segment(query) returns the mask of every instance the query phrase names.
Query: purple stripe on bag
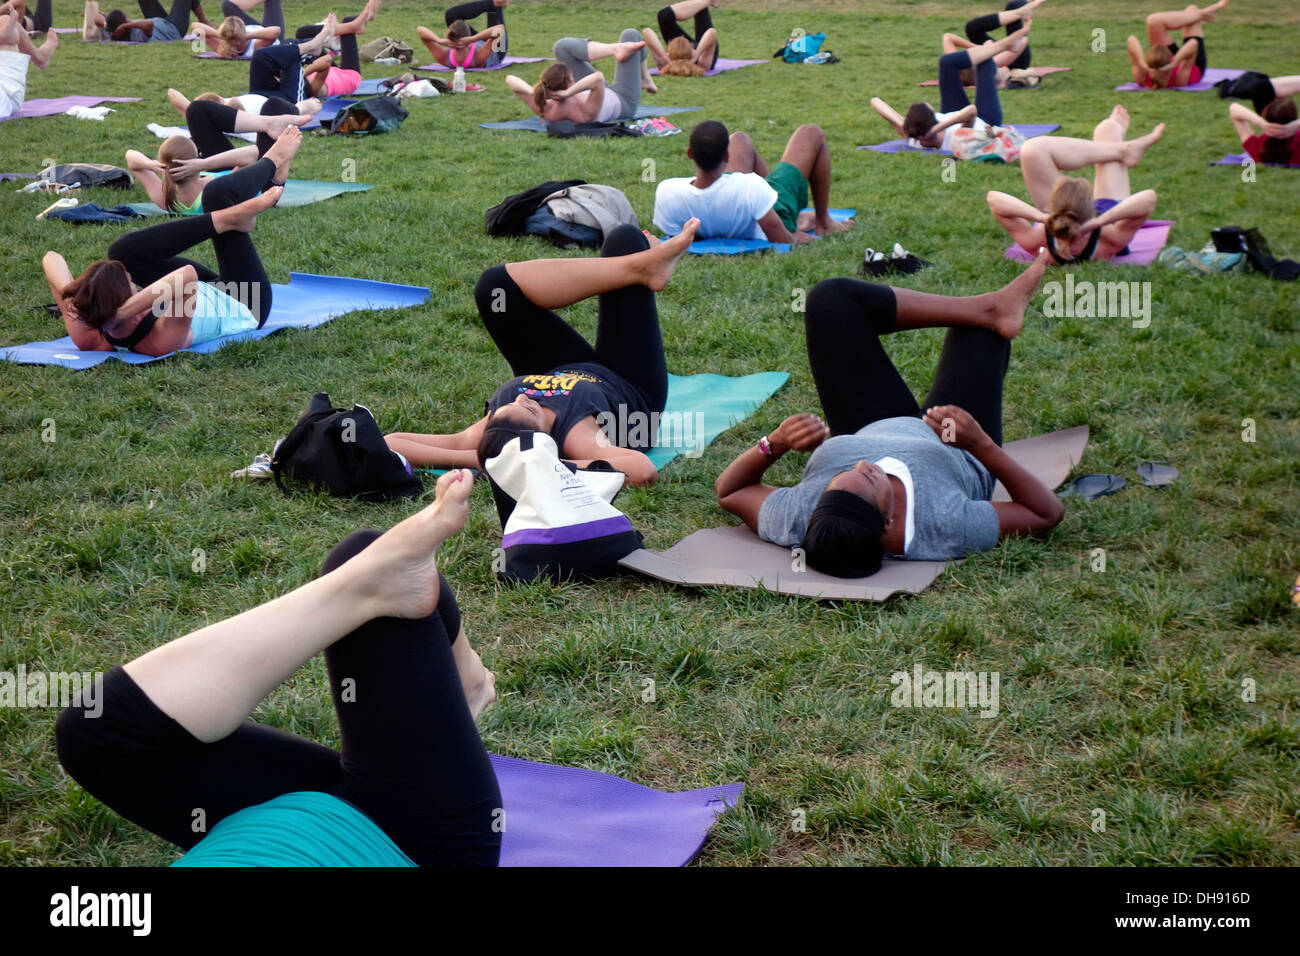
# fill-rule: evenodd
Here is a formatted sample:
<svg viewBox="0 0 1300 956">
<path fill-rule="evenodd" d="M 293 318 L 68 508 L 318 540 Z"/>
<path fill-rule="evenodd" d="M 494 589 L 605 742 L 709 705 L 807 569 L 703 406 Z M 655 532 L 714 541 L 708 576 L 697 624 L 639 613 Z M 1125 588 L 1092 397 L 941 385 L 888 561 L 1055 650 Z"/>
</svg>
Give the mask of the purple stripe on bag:
<svg viewBox="0 0 1300 956">
<path fill-rule="evenodd" d="M 507 549 L 516 545 L 533 544 L 559 545 L 633 531 L 632 525 L 626 516 L 619 515 L 607 518 L 554 529 L 525 529 L 505 535 L 502 540 L 502 547 Z"/>
</svg>

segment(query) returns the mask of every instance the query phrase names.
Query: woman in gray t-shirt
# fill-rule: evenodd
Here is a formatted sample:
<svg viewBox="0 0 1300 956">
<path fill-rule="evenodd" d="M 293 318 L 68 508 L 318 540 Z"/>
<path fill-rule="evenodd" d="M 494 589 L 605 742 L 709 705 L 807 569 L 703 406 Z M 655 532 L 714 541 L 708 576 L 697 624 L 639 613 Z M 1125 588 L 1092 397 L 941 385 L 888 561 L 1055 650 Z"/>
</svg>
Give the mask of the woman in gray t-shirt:
<svg viewBox="0 0 1300 956">
<path fill-rule="evenodd" d="M 809 414 L 794 415 L 731 464 L 715 483 L 719 504 L 740 517 L 764 539 L 785 546 L 802 546 L 810 567 L 842 577 L 865 577 L 878 571 L 883 554 L 915 560 L 942 560 L 992 548 L 1003 535 L 1044 533 L 1062 520 L 1063 508 L 1054 494 L 1001 450 L 1002 383 L 1010 358 L 1010 340 L 1020 332 L 1026 307 L 1043 274 L 1048 257 L 1044 251 L 1023 274 L 998 292 L 962 298 L 933 295 L 847 278 L 823 279 L 808 293 L 805 321 L 810 366 L 827 422 Z M 923 412 L 883 347 L 879 337 L 898 331 L 934 327 L 949 328 Z M 761 482 L 765 470 L 790 449 L 813 452 L 798 486 L 777 489 Z M 996 480 L 1002 481 L 1013 501 L 990 502 Z"/>
</svg>

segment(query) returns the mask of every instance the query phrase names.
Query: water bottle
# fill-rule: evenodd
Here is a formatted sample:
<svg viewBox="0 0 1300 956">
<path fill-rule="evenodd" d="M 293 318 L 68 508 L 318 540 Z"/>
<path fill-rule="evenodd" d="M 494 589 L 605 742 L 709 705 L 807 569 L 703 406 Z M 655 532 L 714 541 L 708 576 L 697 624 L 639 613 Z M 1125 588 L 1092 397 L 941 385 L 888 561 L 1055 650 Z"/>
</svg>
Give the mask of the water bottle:
<svg viewBox="0 0 1300 956">
<path fill-rule="evenodd" d="M 457 66 L 453 81 L 453 93 L 464 93 L 466 90 L 465 72 L 463 67 Z"/>
</svg>

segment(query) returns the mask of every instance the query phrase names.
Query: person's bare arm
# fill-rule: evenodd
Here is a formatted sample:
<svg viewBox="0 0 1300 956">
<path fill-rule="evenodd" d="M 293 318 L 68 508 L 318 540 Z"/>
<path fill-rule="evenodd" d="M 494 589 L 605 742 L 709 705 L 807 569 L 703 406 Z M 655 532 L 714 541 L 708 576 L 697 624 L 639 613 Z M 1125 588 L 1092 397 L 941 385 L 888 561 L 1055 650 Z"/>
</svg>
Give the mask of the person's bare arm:
<svg viewBox="0 0 1300 956">
<path fill-rule="evenodd" d="M 973 124 L 978 114 L 977 108 L 974 104 L 970 104 L 946 119 L 933 125 L 929 131 L 931 135 L 940 133 L 950 127 L 959 125 L 968 126 Z"/>
<path fill-rule="evenodd" d="M 1130 35 L 1125 43 L 1132 71 L 1134 82 L 1141 85 L 1149 78 L 1153 78 L 1156 74 L 1145 62 L 1143 46 L 1136 36 Z"/>
<path fill-rule="evenodd" d="M 992 503 L 999 521 L 999 537 L 1042 534 L 1059 524 L 1064 515 L 1064 507 L 1056 495 L 1009 455 L 988 436 L 969 413 L 955 405 L 940 405 L 925 410 L 924 421 L 939 437 L 956 447 L 966 450 L 982 464 L 996 480 L 1000 481 L 1013 501 Z"/>
<path fill-rule="evenodd" d="M 163 186 L 161 177 L 164 170 L 160 162 L 136 150 L 127 150 L 125 156 L 128 170 L 145 190 L 150 200 L 160 207 L 164 205 Z"/>
<path fill-rule="evenodd" d="M 540 117 L 544 116 L 543 112 L 537 105 L 534 99 L 532 86 L 519 77 L 512 75 L 507 75 L 505 79 L 507 87 L 536 115 Z"/>
<path fill-rule="evenodd" d="M 813 241 L 815 237 L 810 234 L 797 231 L 791 233 L 786 227 L 773 207 L 762 217 L 757 220 L 759 226 L 768 240 L 774 243 L 782 243 L 794 245 L 800 245 Z"/>
<path fill-rule="evenodd" d="M 1232 103 L 1229 108 L 1229 116 L 1233 123 L 1240 140 L 1243 143 L 1249 138 L 1257 134 L 1257 130 L 1265 127 L 1266 121 L 1253 110 L 1241 103 Z"/>
<path fill-rule="evenodd" d="M 791 448 L 811 452 L 828 436 L 828 429 L 817 416 L 807 413 L 788 416 L 768 437 L 771 455 L 765 455 L 757 445 L 737 457 L 715 481 L 715 492 L 719 505 L 725 510 L 739 517 L 753 530 L 757 531 L 759 514 L 763 502 L 776 489 L 762 481 L 764 473 Z"/>
<path fill-rule="evenodd" d="M 389 448 L 401 454 L 416 467 L 463 467 L 478 468 L 477 448 L 489 419 L 485 416 L 459 433 L 449 434 L 391 433 L 384 437 Z"/>
<path fill-rule="evenodd" d="M 92 329 L 79 320 L 72 305 L 63 295 L 63 290 L 74 279 L 63 256 L 53 251 L 48 251 L 43 258 L 42 263 L 47 282 L 65 322 L 65 329 L 77 348 L 84 351 L 112 351 L 113 347 L 98 330 Z"/>
<path fill-rule="evenodd" d="M 555 92 L 552 97 L 558 101 L 568 100 L 584 92 L 588 94 L 582 101 L 580 106 L 583 122 L 592 122 L 597 118 L 603 105 L 606 83 L 603 73 L 597 70 L 577 81 L 564 90 Z"/>
<path fill-rule="evenodd" d="M 580 466 L 588 466 L 592 461 L 603 460 L 626 475 L 628 484 L 641 485 L 653 483 L 657 477 L 657 469 L 647 456 L 639 451 L 612 445 L 594 417 L 589 417 L 573 427 L 564 438 L 562 456 Z"/>
<path fill-rule="evenodd" d="M 907 135 L 903 128 L 903 117 L 886 102 L 882 98 L 874 97 L 869 101 L 872 107 L 902 138 Z"/>
<path fill-rule="evenodd" d="M 128 21 L 120 25 L 112 34 L 112 38 L 119 41 L 128 40 L 132 29 L 138 29 L 147 37 L 152 37 L 153 23 L 149 20 L 142 20 L 140 21 Z"/>
<path fill-rule="evenodd" d="M 1043 224 L 1047 221 L 1048 216 L 1031 205 L 1011 195 L 997 191 L 990 191 L 987 195 L 987 201 L 991 212 L 1000 226 L 1006 231 L 1017 244 L 1027 251 L 1034 253 L 1045 243 Z"/>
<path fill-rule="evenodd" d="M 1081 228 L 1085 231 L 1095 228 L 1102 229 L 1101 237 L 1104 247 L 1100 251 L 1103 257 L 1108 258 L 1124 249 L 1154 212 L 1158 196 L 1155 191 L 1148 189 L 1139 192 L 1121 202 L 1104 214 L 1084 223 Z"/>
</svg>

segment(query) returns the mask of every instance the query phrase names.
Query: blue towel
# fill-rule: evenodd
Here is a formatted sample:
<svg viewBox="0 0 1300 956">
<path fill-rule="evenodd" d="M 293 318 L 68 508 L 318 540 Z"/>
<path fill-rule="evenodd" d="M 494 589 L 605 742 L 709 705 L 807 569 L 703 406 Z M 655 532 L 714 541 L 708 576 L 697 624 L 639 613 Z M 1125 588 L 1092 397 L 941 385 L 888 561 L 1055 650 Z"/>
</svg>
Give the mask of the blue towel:
<svg viewBox="0 0 1300 956">
<path fill-rule="evenodd" d="M 136 209 L 130 203 L 113 207 L 103 208 L 92 202 L 86 202 L 73 207 L 51 211 L 47 214 L 46 219 L 56 219 L 76 223 L 115 223 L 126 222 L 136 218 L 142 218 L 145 214 Z"/>
<path fill-rule="evenodd" d="M 779 253 L 790 252 L 792 245 L 784 243 L 774 243 L 764 239 L 709 238 L 693 242 L 688 251 L 693 254 L 731 255 L 770 250 Z M 830 209 L 830 214 L 835 221 L 842 221 L 852 218 L 856 215 L 856 209 Z"/>
<path fill-rule="evenodd" d="M 481 128 L 492 129 L 522 130 L 544 132 L 545 128 L 540 118 L 534 116 L 524 119 L 520 119 L 502 122 L 488 122 L 479 124 Z M 701 107 L 684 107 L 648 106 L 643 104 L 638 109 L 634 119 L 641 119 L 681 112 L 700 111 Z"/>
<path fill-rule="evenodd" d="M 680 456 L 696 457 L 716 438 L 737 423 L 744 420 L 786 383 L 789 377 L 788 372 L 763 372 L 739 377 L 731 377 L 708 373 L 685 376 L 669 375 L 668 395 L 665 410 L 659 419 L 658 443 L 647 455 L 658 469 Z"/>
<path fill-rule="evenodd" d="M 203 354 L 214 352 L 232 341 L 261 338 L 285 328 L 314 328 L 336 317 L 352 312 L 414 306 L 428 301 L 430 293 L 426 288 L 352 278 L 291 273 L 289 285 L 273 285 L 273 308 L 262 329 L 216 339 L 182 350 Z M 57 365 L 74 369 L 91 368 L 111 358 L 132 364 L 144 364 L 162 358 L 132 352 L 80 351 L 67 336 L 57 340 L 33 343 L 0 349 L 0 359 L 23 364 Z"/>
</svg>

